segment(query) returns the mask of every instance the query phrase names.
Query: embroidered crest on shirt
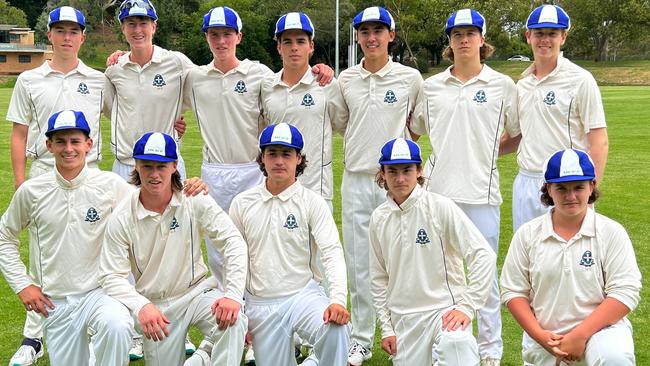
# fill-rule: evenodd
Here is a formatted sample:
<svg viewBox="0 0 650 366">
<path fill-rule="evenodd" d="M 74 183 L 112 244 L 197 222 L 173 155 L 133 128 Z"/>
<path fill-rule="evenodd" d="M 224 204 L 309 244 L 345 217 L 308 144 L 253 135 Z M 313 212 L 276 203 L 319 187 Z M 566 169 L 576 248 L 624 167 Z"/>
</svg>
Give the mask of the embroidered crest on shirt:
<svg viewBox="0 0 650 366">
<path fill-rule="evenodd" d="M 156 87 L 160 88 L 166 85 L 166 84 L 162 75 L 160 74 L 156 74 L 154 77 L 152 85 Z"/>
<path fill-rule="evenodd" d="M 297 220 L 293 214 L 289 214 L 284 225 L 283 226 L 288 229 L 294 229 L 298 228 Z"/>
<path fill-rule="evenodd" d="M 593 265 L 594 265 L 594 259 L 593 259 L 591 251 L 588 250 L 583 253 L 581 260 L 579 264 L 587 268 Z"/>
<path fill-rule="evenodd" d="M 179 224 L 175 216 L 174 216 L 171 222 L 170 227 L 170 231 L 175 231 L 175 229 L 179 228 Z"/>
<path fill-rule="evenodd" d="M 90 207 L 87 212 L 86 214 L 85 221 L 88 222 L 93 223 L 99 221 L 100 219 L 99 215 L 96 209 L 92 207 Z"/>
<path fill-rule="evenodd" d="M 473 98 L 473 101 L 480 104 L 487 102 L 486 94 L 485 93 L 483 90 L 478 90 Z"/>
<path fill-rule="evenodd" d="M 238 80 L 240 81 L 237 81 L 234 91 L 240 94 L 247 92 L 246 86 L 244 81 L 242 80 Z"/>
<path fill-rule="evenodd" d="M 429 239 L 427 234 L 425 230 L 424 229 L 420 229 L 417 234 L 416 239 L 416 243 L 422 245 L 424 245 L 430 243 L 430 239 Z"/>
<path fill-rule="evenodd" d="M 314 99 L 311 95 L 310 93 L 306 93 L 303 97 L 301 104 L 303 106 L 307 107 L 314 106 L 315 104 Z"/>
<path fill-rule="evenodd" d="M 384 98 L 384 102 L 390 104 L 396 103 L 398 101 L 396 97 L 394 92 L 391 90 L 387 90 L 387 91 Z"/>
<path fill-rule="evenodd" d="M 543 101 L 546 104 L 550 106 L 556 104 L 556 97 L 554 91 L 549 91 L 545 97 Z"/>
<path fill-rule="evenodd" d="M 84 95 L 89 94 L 89 89 L 87 85 L 83 82 L 80 82 L 78 86 L 77 92 Z"/>
</svg>

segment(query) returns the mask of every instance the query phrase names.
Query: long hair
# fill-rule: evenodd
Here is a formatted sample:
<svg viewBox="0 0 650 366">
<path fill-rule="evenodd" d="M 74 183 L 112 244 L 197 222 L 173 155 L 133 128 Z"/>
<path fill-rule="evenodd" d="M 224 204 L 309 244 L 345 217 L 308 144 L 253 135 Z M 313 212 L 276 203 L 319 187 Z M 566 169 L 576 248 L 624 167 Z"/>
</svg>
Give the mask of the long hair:
<svg viewBox="0 0 650 366">
<path fill-rule="evenodd" d="M 485 61 L 487 58 L 491 57 L 495 50 L 495 47 L 490 44 L 484 41 L 484 45 L 480 47 L 480 58 L 481 62 Z M 454 60 L 454 56 L 452 48 L 448 45 L 443 52 L 443 56 L 453 62 Z"/>
<path fill-rule="evenodd" d="M 183 185 L 180 174 L 177 169 L 172 175 L 171 179 L 171 183 L 173 191 L 177 192 L 183 190 Z M 140 188 L 141 184 L 141 180 L 139 174 L 136 169 L 133 169 L 129 175 L 130 176 L 129 183 Z"/>
<path fill-rule="evenodd" d="M 544 183 L 540 190 L 541 192 L 540 200 L 543 205 L 548 207 L 550 206 L 554 206 L 555 204 L 548 191 L 548 185 L 551 183 Z M 591 204 L 597 201 L 601 194 L 600 192 L 593 182 L 589 182 L 594 185 L 593 190 L 588 200 L 588 204 Z"/>
<path fill-rule="evenodd" d="M 295 176 L 297 177 L 301 175 L 303 173 L 307 166 L 307 162 L 308 162 L 305 154 L 301 154 L 301 150 L 295 149 L 297 154 L 301 156 L 302 157 L 301 161 L 296 167 L 296 171 Z M 265 177 L 268 177 L 268 174 L 265 168 L 264 164 L 262 160 L 262 156 L 264 152 L 263 148 L 260 153 L 258 155 L 256 159 L 256 161 L 258 164 L 260 169 Z"/>
<path fill-rule="evenodd" d="M 389 190 L 385 180 L 382 175 L 385 166 L 381 165 L 379 169 L 375 175 L 375 181 L 377 185 L 381 188 L 385 189 L 387 191 Z M 417 179 L 417 183 L 421 186 L 423 186 L 425 181 L 425 179 L 421 174 Z M 422 171 L 422 167 L 421 164 L 415 164 L 418 171 Z"/>
</svg>

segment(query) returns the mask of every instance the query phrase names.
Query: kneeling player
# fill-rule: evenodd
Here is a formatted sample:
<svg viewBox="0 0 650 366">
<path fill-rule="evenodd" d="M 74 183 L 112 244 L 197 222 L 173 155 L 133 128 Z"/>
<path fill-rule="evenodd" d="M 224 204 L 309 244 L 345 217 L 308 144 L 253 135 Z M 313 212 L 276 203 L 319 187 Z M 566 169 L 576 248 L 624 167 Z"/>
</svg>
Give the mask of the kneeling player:
<svg viewBox="0 0 650 366">
<path fill-rule="evenodd" d="M 369 226 L 371 291 L 382 334 L 381 347 L 393 357 L 393 365 L 432 365 L 432 352 L 437 355 L 439 365 L 479 365 L 478 345 L 472 334 L 471 321 L 475 312 L 485 304 L 496 268 L 496 256 L 479 231 L 452 200 L 421 188 L 423 182 L 420 150 L 415 142 L 398 138 L 386 143 L 381 149 L 380 170 L 377 175 L 377 183 L 388 191 L 387 200 L 372 213 Z M 465 280 L 464 264 L 468 269 L 469 285 Z"/>
<path fill-rule="evenodd" d="M 337 366 L 346 365 L 349 340 L 348 313 L 346 309 L 347 285 L 344 256 L 336 226 L 328 205 L 320 195 L 304 187 L 296 178 L 305 170 L 306 158 L 301 153 L 304 145 L 302 135 L 296 127 L 285 123 L 265 127 L 259 139 L 261 152 L 257 159 L 266 178 L 263 183 L 236 196 L 230 208 L 231 217 L 246 239 L 249 247 L 249 273 L 246 286 L 246 313 L 255 348 L 257 366 L 295 365 L 293 342 L 294 332 L 314 346 L 314 354 L 303 363 Z M 314 243 L 319 250 L 329 286 L 329 298 L 318 284 L 321 276 L 315 268 Z"/>
<path fill-rule="evenodd" d="M 211 359 L 204 354 L 202 360 L 204 365 L 234 366 L 240 364 L 247 321 L 241 310 L 246 269 L 246 245 L 241 235 L 230 219 L 210 196 L 187 197 L 181 194 L 182 186 L 177 168 L 177 148 L 173 137 L 160 133 L 147 133 L 138 140 L 134 148 L 135 169 L 132 175 L 132 183 L 140 187 L 117 207 L 107 226 L 101 264 L 102 277 L 101 283 L 107 293 L 120 301 L 133 312 L 145 337 L 144 352 L 146 363 L 153 365 L 182 365 L 185 359 L 185 336 L 190 325 L 196 325 L 214 345 Z M 201 238 L 206 235 L 226 259 L 224 293 L 217 289 L 217 280 L 213 277 L 206 278 L 208 271 L 201 252 Z M 129 284 L 127 276 L 131 271 L 135 278 L 135 287 Z"/>
<path fill-rule="evenodd" d="M 525 332 L 522 353 L 523 361 L 538 366 L 551 366 L 561 364 L 635 366 L 634 346 L 631 325 L 625 316 L 638 305 L 641 285 L 641 276 L 629 236 L 620 224 L 594 211 L 589 205 L 595 202 L 598 196 L 596 185 L 596 169 L 589 155 L 583 151 L 568 149 L 554 153 L 544 164 L 544 184 L 541 190 L 541 203 L 552 208 L 549 212 L 522 225 L 514 235 L 501 274 L 502 300 Z"/>
</svg>

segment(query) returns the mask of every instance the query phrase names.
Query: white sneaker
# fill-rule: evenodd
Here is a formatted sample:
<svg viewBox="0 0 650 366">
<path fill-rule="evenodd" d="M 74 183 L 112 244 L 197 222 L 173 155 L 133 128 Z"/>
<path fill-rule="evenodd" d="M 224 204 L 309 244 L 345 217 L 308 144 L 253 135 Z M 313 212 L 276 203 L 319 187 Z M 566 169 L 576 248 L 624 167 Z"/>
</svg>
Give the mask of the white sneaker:
<svg viewBox="0 0 650 366">
<path fill-rule="evenodd" d="M 132 360 L 139 360 L 143 358 L 143 341 L 141 337 L 137 337 L 132 339 L 131 347 L 129 351 L 129 359 Z"/>
<path fill-rule="evenodd" d="M 200 366 L 209 365 L 211 364 L 211 360 L 210 356 L 205 350 L 201 349 L 196 349 L 198 350 L 195 350 L 191 357 L 188 358 L 183 365 L 184 366 Z"/>
<path fill-rule="evenodd" d="M 255 358 L 254 351 L 252 345 L 246 349 L 244 357 L 244 365 L 247 366 L 255 365 Z"/>
<path fill-rule="evenodd" d="M 487 357 L 486 358 L 482 358 L 480 361 L 480 366 L 500 366 L 500 359 L 499 359 Z"/>
<path fill-rule="evenodd" d="M 348 354 L 348 361 L 349 365 L 356 366 L 362 366 L 363 362 L 368 360 L 372 357 L 372 353 L 370 349 L 368 349 L 354 340 L 351 344 Z"/>
<path fill-rule="evenodd" d="M 196 351 L 196 347 L 192 342 L 189 337 L 189 335 L 186 335 L 185 344 L 185 351 L 186 355 L 191 355 Z"/>
<path fill-rule="evenodd" d="M 42 343 L 39 352 L 36 352 L 35 348 L 31 346 L 27 345 L 21 345 L 12 357 L 9 362 L 9 366 L 26 366 L 34 364 L 38 358 L 42 357 L 44 353 Z"/>
</svg>

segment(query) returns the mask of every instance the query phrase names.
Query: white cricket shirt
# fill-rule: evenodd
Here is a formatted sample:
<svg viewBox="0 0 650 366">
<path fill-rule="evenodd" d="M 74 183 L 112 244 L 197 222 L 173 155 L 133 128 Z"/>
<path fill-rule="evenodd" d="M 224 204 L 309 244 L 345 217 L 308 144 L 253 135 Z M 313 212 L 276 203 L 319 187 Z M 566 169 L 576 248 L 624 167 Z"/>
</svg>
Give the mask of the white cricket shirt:
<svg viewBox="0 0 650 366">
<path fill-rule="evenodd" d="M 430 191 L 446 196 L 457 202 L 468 204 L 500 205 L 503 201 L 500 193 L 497 163 L 500 137 L 504 129 L 512 137 L 519 135 L 517 116 L 517 95 L 514 82 L 507 76 L 493 70 L 484 64 L 481 72 L 475 77 L 463 83 L 451 74 L 452 66 L 443 72 L 428 78 L 423 84 L 418 97 L 418 103 L 411 125 L 412 131 L 420 135 L 428 135 L 432 148 L 432 152 L 428 160 L 424 176 L 428 178 L 427 187 Z"/>
<path fill-rule="evenodd" d="M 195 65 L 182 53 L 166 50 L 155 45 L 151 61 L 142 67 L 138 64 L 130 61 L 130 51 L 119 57 L 117 64 L 109 67 L 106 71 L 106 75 L 112 84 L 115 92 L 111 117 L 111 149 L 118 160 L 124 164 L 133 165 L 132 151 L 136 141 L 146 132 L 161 132 L 175 137 L 174 122 L 182 115 L 183 95 L 183 86 L 187 71 Z"/>
<path fill-rule="evenodd" d="M 337 228 L 327 203 L 321 196 L 296 182 L 277 196 L 272 195 L 265 187 L 265 182 L 236 196 L 230 206 L 230 216 L 241 232 L 248 245 L 249 270 L 246 285 L 247 291 L 253 295 L 266 298 L 276 298 L 294 295 L 300 291 L 313 279 L 320 281 L 319 274 L 315 272 L 315 246 L 318 248 L 329 286 L 330 303 L 336 303 L 346 307 L 347 295 L 347 278 L 345 261 Z"/>
<path fill-rule="evenodd" d="M 417 96 L 422 83 L 422 77 L 417 70 L 389 60 L 383 68 L 375 73 L 371 73 L 362 67 L 363 60 L 359 64 L 344 70 L 339 77 L 339 82 L 344 98 L 349 110 L 349 119 L 344 138 L 344 149 L 345 169 L 351 172 L 373 174 L 377 173 L 381 146 L 390 139 L 401 137 L 411 139 L 406 127 L 407 119 L 416 106 Z"/>
<path fill-rule="evenodd" d="M 400 207 L 390 197 L 373 212 L 369 223 L 371 292 L 383 338 L 395 335 L 391 321 L 391 313 L 405 314 L 443 309 L 454 306 L 472 319 L 475 312 L 485 304 L 496 269 L 496 255 L 479 231 L 452 200 L 417 186 L 407 199 Z M 467 265 L 467 276 L 464 269 Z"/>
<path fill-rule="evenodd" d="M 601 304 L 606 297 L 612 297 L 623 303 L 632 311 L 640 300 L 641 277 L 631 242 L 624 228 L 618 223 L 589 209 L 578 233 L 567 242 L 554 232 L 550 212 L 535 219 L 521 226 L 512 239 L 501 273 L 501 301 L 505 304 L 513 298 L 522 297 L 528 300 L 537 320 L 542 328 L 563 335 L 579 324 Z"/>
<path fill-rule="evenodd" d="M 243 292 L 246 274 L 246 245 L 240 233 L 229 217 L 210 196 L 200 195 L 188 198 L 181 192 L 175 192 L 168 206 L 162 214 L 146 210 L 139 200 L 140 188 L 117 207 L 106 228 L 105 242 L 101 263 L 101 284 L 108 294 L 126 305 L 134 314 L 138 314 L 141 308 L 150 302 L 177 298 L 184 295 L 207 278 L 208 268 L 204 262 L 201 247 L 202 238 L 208 236 L 225 259 L 224 296 L 243 304 Z M 135 287 L 128 282 L 128 272 L 134 273 Z"/>
<path fill-rule="evenodd" d="M 589 72 L 560 55 L 556 67 L 550 74 L 539 80 L 533 74 L 534 64 L 524 71 L 521 79 L 517 82 L 519 119 L 522 138 L 519 147 L 517 160 L 520 168 L 528 171 L 541 173 L 544 161 L 553 153 L 562 149 L 574 148 L 589 151 L 589 146 L 587 133 L 593 129 L 607 127 L 600 92 L 595 80 Z"/>
<path fill-rule="evenodd" d="M 312 72 L 310 67 L 297 84 L 290 88 L 281 79 L 283 70 L 264 81 L 262 91 L 263 111 L 265 122 L 269 124 L 275 124 L 283 122 L 293 124 L 301 131 L 304 141 L 304 150 L 308 161 L 307 167 L 299 179 L 304 186 L 318 193 L 328 200 L 333 200 L 332 143 L 332 136 L 334 132 L 342 133 L 345 129 L 348 118 L 348 110 L 344 100 L 337 79 L 321 88 Z"/>
<path fill-rule="evenodd" d="M 185 105 L 194 111 L 204 143 L 203 150 L 203 161 L 207 163 L 232 164 L 248 163 L 254 161 L 259 153 L 258 144 L 258 138 L 264 126 L 261 116 L 260 90 L 263 79 L 274 74 L 269 68 L 262 64 L 245 59 L 236 67 L 225 74 L 215 67 L 213 62 L 190 70 L 185 83 L 184 98 Z"/>
<path fill-rule="evenodd" d="M 82 61 L 78 59 L 78 64 L 75 69 L 66 74 L 54 70 L 49 66 L 49 61 L 45 61 L 40 67 L 21 73 L 17 79 L 7 113 L 6 119 L 10 122 L 28 126 L 26 157 L 36 159 L 54 168 L 54 156 L 48 151 L 45 143 L 46 139 L 47 123 L 50 116 L 59 111 L 69 109 L 83 112 L 89 125 L 94 144 L 93 148 L 87 155 L 86 162 L 96 162 L 101 160 L 101 144 L 100 117 L 101 113 L 110 114 L 110 108 L 112 101 L 112 90 L 104 74 L 85 65 Z"/>
<path fill-rule="evenodd" d="M 104 229 L 109 216 L 120 200 L 127 196 L 133 188 L 116 174 L 85 167 L 77 177 L 71 181 L 65 180 L 56 169 L 28 180 L 18 188 L 9 206 L 0 220 L 0 268 L 13 291 L 17 293 L 30 285 L 40 286 L 45 295 L 55 298 L 84 293 L 99 287 L 99 260 L 103 241 Z M 18 236 L 23 228 L 27 228 L 29 233 L 30 278 L 20 257 Z"/>
</svg>

